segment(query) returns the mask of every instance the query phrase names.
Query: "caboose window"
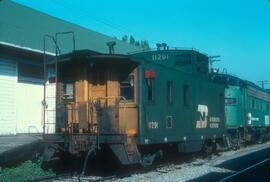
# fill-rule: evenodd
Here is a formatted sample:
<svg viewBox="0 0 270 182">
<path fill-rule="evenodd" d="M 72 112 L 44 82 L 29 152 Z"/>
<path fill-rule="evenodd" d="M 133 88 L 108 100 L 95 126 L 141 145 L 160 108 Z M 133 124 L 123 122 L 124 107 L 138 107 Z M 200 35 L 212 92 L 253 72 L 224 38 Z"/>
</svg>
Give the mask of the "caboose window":
<svg viewBox="0 0 270 182">
<path fill-rule="evenodd" d="M 130 74 L 126 79 L 121 82 L 120 83 L 120 95 L 124 97 L 127 100 L 134 100 L 134 75 L 132 74 Z"/>
<path fill-rule="evenodd" d="M 154 79 L 152 78 L 148 78 L 146 79 L 147 89 L 147 97 L 149 101 L 153 101 L 154 99 Z"/>
<path fill-rule="evenodd" d="M 255 100 L 253 98 L 251 102 L 251 106 L 254 110 L 255 108 Z"/>
<path fill-rule="evenodd" d="M 186 107 L 190 106 L 189 105 L 189 101 L 188 96 L 189 98 L 189 92 L 188 94 L 189 90 L 189 86 L 188 85 L 184 85 L 183 98 L 185 108 Z"/>
<path fill-rule="evenodd" d="M 66 83 L 65 85 L 64 83 L 64 87 L 65 95 L 66 99 L 73 99 L 74 97 L 74 84 L 72 83 Z"/>
<path fill-rule="evenodd" d="M 167 94 L 167 103 L 171 105 L 172 103 L 173 105 L 173 102 L 172 93 L 173 95 L 172 90 L 172 82 L 171 81 L 167 81 L 166 87 L 168 88 L 166 88 L 167 92 L 166 90 Z"/>
</svg>

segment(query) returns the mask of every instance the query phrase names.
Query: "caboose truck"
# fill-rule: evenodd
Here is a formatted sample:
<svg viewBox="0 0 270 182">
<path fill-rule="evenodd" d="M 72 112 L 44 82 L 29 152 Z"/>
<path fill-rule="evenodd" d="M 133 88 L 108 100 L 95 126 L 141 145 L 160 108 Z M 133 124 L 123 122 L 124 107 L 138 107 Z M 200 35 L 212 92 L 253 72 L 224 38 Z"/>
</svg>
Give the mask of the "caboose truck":
<svg viewBox="0 0 270 182">
<path fill-rule="evenodd" d="M 86 152 L 90 155 L 94 151 L 107 145 L 123 165 L 141 163 L 151 164 L 156 156 L 161 153 L 158 150 L 172 145 L 180 152 L 192 152 L 210 149 L 223 141 L 225 134 L 224 105 L 224 85 L 215 83 L 209 79 L 208 57 L 194 50 L 176 50 L 159 50 L 137 53 L 130 55 L 102 54 L 87 50 L 82 50 L 59 56 L 57 61 L 47 61 L 46 70 L 48 80 L 45 85 L 46 89 L 45 104 L 44 141 L 52 146 L 75 155 Z M 56 86 L 56 99 L 49 95 Z"/>
</svg>

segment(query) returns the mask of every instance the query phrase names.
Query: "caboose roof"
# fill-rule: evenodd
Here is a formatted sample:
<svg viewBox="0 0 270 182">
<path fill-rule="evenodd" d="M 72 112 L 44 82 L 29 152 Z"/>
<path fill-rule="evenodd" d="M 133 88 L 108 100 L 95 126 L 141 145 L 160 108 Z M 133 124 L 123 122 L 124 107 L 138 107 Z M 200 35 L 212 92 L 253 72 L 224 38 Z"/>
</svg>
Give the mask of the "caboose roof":
<svg viewBox="0 0 270 182">
<path fill-rule="evenodd" d="M 133 60 L 132 61 L 128 55 L 120 54 L 109 54 L 101 53 L 85 49 L 87 50 L 81 50 L 73 51 L 73 52 L 61 55 L 57 58 L 57 62 L 60 63 L 68 62 L 85 61 L 102 64 L 109 63 L 112 61 L 114 62 L 112 63 L 127 63 L 132 65 L 137 65 L 140 63 Z M 46 63 L 51 64 L 55 63 L 56 59 L 54 58 Z"/>
</svg>

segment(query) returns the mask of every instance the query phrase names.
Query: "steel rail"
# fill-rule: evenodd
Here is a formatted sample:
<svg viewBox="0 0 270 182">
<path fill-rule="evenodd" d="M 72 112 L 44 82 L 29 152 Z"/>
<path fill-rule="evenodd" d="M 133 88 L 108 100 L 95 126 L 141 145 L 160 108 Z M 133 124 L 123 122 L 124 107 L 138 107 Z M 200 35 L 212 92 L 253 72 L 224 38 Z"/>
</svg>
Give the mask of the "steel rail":
<svg viewBox="0 0 270 182">
<path fill-rule="evenodd" d="M 27 180 L 27 182 L 35 182 L 50 181 L 54 180 L 58 181 L 58 180 L 63 182 L 72 180 L 73 181 L 77 179 L 78 181 L 79 182 L 85 181 L 90 182 L 99 182 L 109 180 L 114 178 L 117 176 L 113 176 L 101 177 L 97 179 L 91 179 L 91 177 L 96 177 L 94 176 L 89 176 L 79 175 L 75 175 L 71 173 L 64 173 L 66 174 L 61 174 L 53 176 L 37 178 L 35 179 Z"/>
<path fill-rule="evenodd" d="M 219 181 L 220 182 L 232 181 L 235 178 L 245 174 L 257 168 L 258 168 L 266 163 L 270 162 L 270 158 L 269 158 L 267 159 L 266 159 L 258 163 L 252 165 L 244 169 L 232 174 L 233 175 L 228 176 L 224 178 Z"/>
</svg>

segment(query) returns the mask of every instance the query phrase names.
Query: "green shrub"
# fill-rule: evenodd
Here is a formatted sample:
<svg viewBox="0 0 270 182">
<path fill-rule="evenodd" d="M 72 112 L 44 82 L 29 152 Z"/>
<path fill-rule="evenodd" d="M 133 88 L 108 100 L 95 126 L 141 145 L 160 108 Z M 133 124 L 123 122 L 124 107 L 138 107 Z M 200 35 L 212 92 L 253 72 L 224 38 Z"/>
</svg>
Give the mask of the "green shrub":
<svg viewBox="0 0 270 182">
<path fill-rule="evenodd" d="M 0 170 L 0 182 L 18 182 L 32 180 L 38 178 L 45 177 L 49 177 L 55 175 L 51 170 L 47 171 L 44 171 L 41 167 L 41 165 L 37 163 L 33 163 L 32 161 L 27 161 L 14 168 L 7 168 Z"/>
</svg>

